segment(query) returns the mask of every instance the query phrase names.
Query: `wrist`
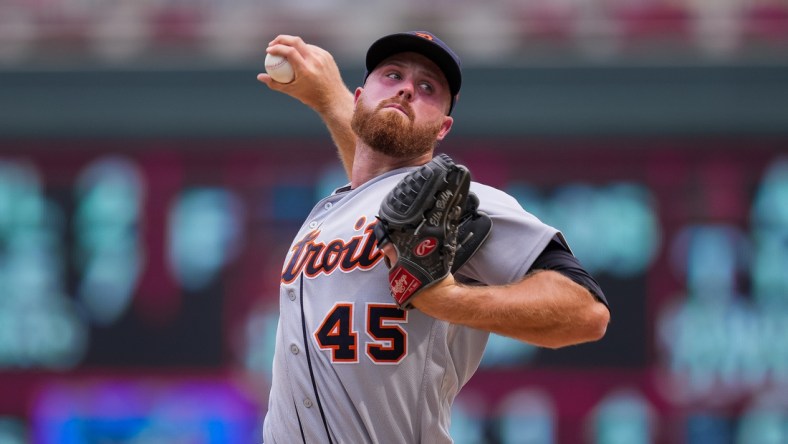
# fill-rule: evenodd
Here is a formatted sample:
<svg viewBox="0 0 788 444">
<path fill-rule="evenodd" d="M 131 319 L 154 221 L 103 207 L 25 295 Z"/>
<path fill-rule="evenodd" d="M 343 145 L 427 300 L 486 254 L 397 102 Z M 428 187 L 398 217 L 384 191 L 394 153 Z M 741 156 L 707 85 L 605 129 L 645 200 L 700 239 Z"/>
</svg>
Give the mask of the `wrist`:
<svg viewBox="0 0 788 444">
<path fill-rule="evenodd" d="M 411 302 L 414 307 L 428 314 L 433 310 L 442 311 L 441 306 L 452 303 L 454 293 L 458 290 L 459 286 L 456 282 L 451 272 L 447 277 L 428 288 L 423 290 L 413 298 Z"/>
<path fill-rule="evenodd" d="M 313 103 L 309 104 L 316 112 L 322 116 L 324 120 L 332 120 L 344 119 L 350 117 L 342 113 L 345 111 L 344 101 L 348 101 L 352 104 L 353 98 L 352 94 L 344 85 L 337 87 L 332 90 L 326 90 L 321 96 L 317 97 Z M 349 109 L 352 113 L 352 105 Z"/>
</svg>

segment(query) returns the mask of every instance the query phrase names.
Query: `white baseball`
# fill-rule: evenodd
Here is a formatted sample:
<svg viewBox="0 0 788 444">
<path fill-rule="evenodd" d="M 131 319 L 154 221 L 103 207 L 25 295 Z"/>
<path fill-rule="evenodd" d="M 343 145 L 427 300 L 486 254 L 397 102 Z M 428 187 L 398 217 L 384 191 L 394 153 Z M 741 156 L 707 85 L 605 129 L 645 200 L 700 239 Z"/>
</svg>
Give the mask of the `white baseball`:
<svg viewBox="0 0 788 444">
<path fill-rule="evenodd" d="M 267 54 L 265 60 L 265 67 L 266 71 L 274 81 L 281 83 L 291 83 L 294 79 L 295 75 L 292 67 L 285 57 L 271 54 Z"/>
</svg>

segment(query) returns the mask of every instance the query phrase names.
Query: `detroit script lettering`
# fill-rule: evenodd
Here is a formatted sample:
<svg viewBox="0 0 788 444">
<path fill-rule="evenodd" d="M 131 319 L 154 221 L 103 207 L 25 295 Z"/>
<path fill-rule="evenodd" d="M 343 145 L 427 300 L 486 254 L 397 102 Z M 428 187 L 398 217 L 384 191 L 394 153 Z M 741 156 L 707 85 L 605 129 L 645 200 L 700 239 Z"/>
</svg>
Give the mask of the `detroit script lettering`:
<svg viewBox="0 0 788 444">
<path fill-rule="evenodd" d="M 291 249 L 293 253 L 282 272 L 281 281 L 286 284 L 292 283 L 303 270 L 307 277 L 312 278 L 322 274 L 329 275 L 339 267 L 343 272 L 348 272 L 357 268 L 364 270 L 374 267 L 383 257 L 383 253 L 377 247 L 377 241 L 373 233 L 373 229 L 377 222 L 377 220 L 365 226 L 361 235 L 351 237 L 349 240 L 335 239 L 327 243 L 314 241 L 319 237 L 321 230 L 310 231 L 300 240 L 295 243 Z M 356 222 L 354 227 L 356 231 L 360 231 L 367 219 L 363 217 Z"/>
</svg>

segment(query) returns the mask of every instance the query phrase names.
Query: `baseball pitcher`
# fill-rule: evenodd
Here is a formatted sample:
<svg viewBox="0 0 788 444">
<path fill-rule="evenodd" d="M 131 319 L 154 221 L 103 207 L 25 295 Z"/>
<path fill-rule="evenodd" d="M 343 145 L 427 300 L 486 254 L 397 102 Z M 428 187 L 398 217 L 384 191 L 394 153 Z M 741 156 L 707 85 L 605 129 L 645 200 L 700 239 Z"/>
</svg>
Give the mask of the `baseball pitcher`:
<svg viewBox="0 0 788 444">
<path fill-rule="evenodd" d="M 525 211 L 514 198 L 499 190 L 473 181 L 471 170 L 434 150 L 453 128 L 452 112 L 458 100 L 462 77 L 459 58 L 445 43 L 429 32 L 406 32 L 381 37 L 367 51 L 364 85 L 348 94 L 328 53 L 293 36 L 279 36 L 267 50 L 290 59 L 296 78 L 284 86 L 262 74 L 257 78 L 271 88 L 294 96 L 318 112 L 329 128 L 351 182 L 318 202 L 294 238 L 281 270 L 280 311 L 269 405 L 263 428 L 264 443 L 449 443 L 451 402 L 478 368 L 490 331 L 551 349 L 602 338 L 610 317 L 603 291 L 572 254 L 561 233 Z"/>
</svg>

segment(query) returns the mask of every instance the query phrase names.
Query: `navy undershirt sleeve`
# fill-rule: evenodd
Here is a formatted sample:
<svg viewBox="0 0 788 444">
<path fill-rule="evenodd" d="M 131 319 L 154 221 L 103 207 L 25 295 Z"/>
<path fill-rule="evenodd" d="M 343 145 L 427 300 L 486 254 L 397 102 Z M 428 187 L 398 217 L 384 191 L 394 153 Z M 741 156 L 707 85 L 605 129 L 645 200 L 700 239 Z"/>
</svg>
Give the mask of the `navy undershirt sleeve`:
<svg viewBox="0 0 788 444">
<path fill-rule="evenodd" d="M 532 265 L 530 270 L 553 270 L 559 272 L 578 284 L 586 288 L 601 302 L 609 309 L 609 305 L 601 288 L 594 278 L 586 271 L 575 256 L 563 245 L 559 242 L 553 239 L 545 248 Z"/>
</svg>

